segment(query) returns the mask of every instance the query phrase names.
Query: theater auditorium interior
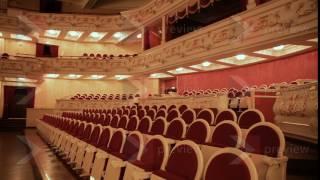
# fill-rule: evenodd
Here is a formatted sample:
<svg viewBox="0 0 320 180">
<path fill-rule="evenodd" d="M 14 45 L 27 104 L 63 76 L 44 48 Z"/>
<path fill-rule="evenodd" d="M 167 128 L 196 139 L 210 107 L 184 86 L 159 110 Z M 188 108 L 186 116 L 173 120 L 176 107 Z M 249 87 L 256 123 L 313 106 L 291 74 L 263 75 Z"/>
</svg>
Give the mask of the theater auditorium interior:
<svg viewBox="0 0 320 180">
<path fill-rule="evenodd" d="M 318 0 L 0 0 L 0 180 L 7 180 L 229 180 L 318 180 L 318 150 Z"/>
</svg>

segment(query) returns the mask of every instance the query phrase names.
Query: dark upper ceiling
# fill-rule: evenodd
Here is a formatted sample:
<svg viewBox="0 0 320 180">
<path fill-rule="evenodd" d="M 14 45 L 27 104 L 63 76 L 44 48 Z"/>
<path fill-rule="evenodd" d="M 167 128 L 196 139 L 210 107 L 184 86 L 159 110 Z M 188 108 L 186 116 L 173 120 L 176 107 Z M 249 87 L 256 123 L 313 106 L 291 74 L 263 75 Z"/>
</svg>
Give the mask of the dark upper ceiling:
<svg viewBox="0 0 320 180">
<path fill-rule="evenodd" d="M 58 1 L 62 2 L 61 13 L 70 13 L 93 14 L 101 14 L 110 15 L 119 14 L 120 12 L 140 7 L 153 0 L 8 0 L 8 7 L 13 8 L 17 8 L 38 11 L 40 11 L 40 4 L 49 4 L 54 1 L 58 2 Z M 51 6 L 53 5 L 48 5 Z"/>
</svg>

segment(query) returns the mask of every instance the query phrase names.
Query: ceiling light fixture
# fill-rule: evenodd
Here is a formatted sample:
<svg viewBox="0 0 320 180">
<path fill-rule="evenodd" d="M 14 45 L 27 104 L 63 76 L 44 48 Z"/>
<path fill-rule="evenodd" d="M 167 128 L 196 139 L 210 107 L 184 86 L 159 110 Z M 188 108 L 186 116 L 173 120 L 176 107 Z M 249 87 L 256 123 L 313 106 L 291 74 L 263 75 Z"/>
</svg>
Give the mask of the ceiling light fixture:
<svg viewBox="0 0 320 180">
<path fill-rule="evenodd" d="M 69 31 L 69 35 L 73 37 L 76 37 L 80 35 L 80 32 L 74 31 Z"/>
<path fill-rule="evenodd" d="M 181 72 L 185 69 L 181 67 L 179 68 L 177 68 L 176 70 L 177 72 Z"/>
<path fill-rule="evenodd" d="M 207 67 L 211 65 L 213 63 L 206 61 L 201 64 L 203 67 Z"/>
<path fill-rule="evenodd" d="M 136 37 L 139 39 L 143 38 L 142 37 L 142 34 L 140 32 Z"/>
<path fill-rule="evenodd" d="M 279 51 L 283 50 L 285 46 L 284 45 L 280 45 L 272 48 L 274 49 L 272 50 Z"/>
<path fill-rule="evenodd" d="M 57 78 L 61 75 L 57 74 L 47 74 L 43 76 L 46 78 Z"/>
<path fill-rule="evenodd" d="M 10 34 L 10 37 L 14 39 L 23 40 L 28 41 L 32 41 L 32 38 L 28 36 L 20 34 Z"/>
<path fill-rule="evenodd" d="M 245 60 L 247 56 L 244 54 L 239 54 L 234 57 L 238 60 Z"/>
<path fill-rule="evenodd" d="M 81 77 L 83 75 L 73 74 L 69 74 L 67 77 L 71 79 L 77 79 Z"/>
<path fill-rule="evenodd" d="M 92 75 L 91 74 L 90 79 L 101 79 L 106 76 L 103 75 Z"/>
</svg>

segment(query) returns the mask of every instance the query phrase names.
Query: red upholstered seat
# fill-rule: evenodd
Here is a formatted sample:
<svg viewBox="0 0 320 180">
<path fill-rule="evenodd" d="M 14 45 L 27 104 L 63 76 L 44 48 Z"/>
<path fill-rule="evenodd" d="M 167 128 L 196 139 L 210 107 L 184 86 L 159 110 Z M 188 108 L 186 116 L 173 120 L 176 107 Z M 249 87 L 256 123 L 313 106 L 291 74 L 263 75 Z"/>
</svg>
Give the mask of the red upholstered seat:
<svg viewBox="0 0 320 180">
<path fill-rule="evenodd" d="M 103 123 L 104 126 L 109 126 L 112 118 L 112 115 L 110 114 L 108 114 L 105 119 Z"/>
<path fill-rule="evenodd" d="M 244 145 L 244 149 L 246 152 L 264 155 L 272 157 L 282 157 L 284 152 L 285 146 L 285 141 L 284 136 L 280 128 L 275 125 L 271 123 L 265 122 L 261 122 L 254 125 L 250 128 L 246 137 Z"/>
<path fill-rule="evenodd" d="M 196 118 L 196 114 L 194 110 L 190 109 L 185 109 L 181 116 L 181 117 L 185 122 L 187 124 L 191 124 Z"/>
<path fill-rule="evenodd" d="M 186 105 L 181 105 L 178 110 L 179 110 L 180 114 L 181 114 L 186 110 L 188 109 L 188 106 Z"/>
<path fill-rule="evenodd" d="M 153 123 L 151 129 L 150 134 L 155 135 L 164 135 L 167 129 L 167 125 L 168 127 L 166 120 L 160 117 L 156 119 Z"/>
<path fill-rule="evenodd" d="M 155 136 L 150 140 L 149 140 L 142 152 L 141 159 L 139 160 L 133 161 L 132 164 L 141 168 L 145 170 L 145 171 L 152 172 L 160 169 L 166 157 L 168 157 L 168 145 L 166 144 L 164 139 L 160 136 Z"/>
<path fill-rule="evenodd" d="M 125 161 L 133 161 L 137 159 L 139 154 L 140 154 L 139 151 L 143 152 L 142 151 L 143 145 L 143 139 L 142 135 L 138 132 L 133 132 L 129 134 L 129 135 L 126 139 L 124 144 L 123 151 L 122 153 L 118 152 L 114 152 L 110 153 Z"/>
<path fill-rule="evenodd" d="M 151 129 L 152 121 L 150 117 L 146 116 L 145 117 L 141 119 L 139 123 L 138 128 L 137 130 L 142 133 L 144 134 L 148 134 L 149 133 Z"/>
<path fill-rule="evenodd" d="M 126 129 L 128 122 L 128 116 L 127 115 L 123 115 L 120 119 L 118 126 L 118 128 Z"/>
<path fill-rule="evenodd" d="M 114 132 L 111 138 L 109 145 L 107 149 L 107 152 L 112 153 L 121 153 L 121 150 L 124 144 L 123 141 L 125 141 L 126 136 L 124 130 L 120 129 L 118 129 L 118 130 Z"/>
<path fill-rule="evenodd" d="M 186 135 L 186 139 L 191 140 L 198 144 L 203 144 L 207 142 L 209 138 L 210 131 L 210 127 L 206 120 L 199 119 L 195 121 L 190 125 L 190 126 L 187 131 Z"/>
<path fill-rule="evenodd" d="M 218 125 L 215 128 L 212 134 L 211 142 L 208 144 L 212 146 L 224 148 L 225 147 L 240 147 L 241 139 L 241 130 L 238 125 L 234 122 L 229 120 L 222 122 Z"/>
<path fill-rule="evenodd" d="M 89 144 L 90 144 L 97 147 L 98 146 L 98 142 L 100 133 L 100 128 L 101 127 L 97 126 L 93 129 L 91 136 L 90 134 Z"/>
<path fill-rule="evenodd" d="M 111 131 L 112 130 L 108 127 L 104 129 L 101 134 L 98 141 L 97 147 L 105 151 L 107 151 L 107 148 L 112 135 Z"/>
<path fill-rule="evenodd" d="M 131 116 L 127 125 L 127 126 L 126 130 L 131 131 L 133 131 L 137 129 L 138 124 L 138 120 L 139 118 L 135 115 L 133 116 Z"/>
<path fill-rule="evenodd" d="M 241 114 L 239 118 L 238 123 L 241 129 L 248 129 L 253 125 L 260 122 L 264 122 L 265 120 L 262 112 L 256 109 L 248 109 Z"/>
<path fill-rule="evenodd" d="M 161 117 L 166 118 L 167 117 L 167 113 L 165 109 L 159 109 L 159 110 L 156 114 L 155 118 Z"/>
<path fill-rule="evenodd" d="M 168 107 L 170 108 L 167 109 L 167 112 L 170 112 L 172 109 L 176 109 L 176 105 L 172 105 Z"/>
<path fill-rule="evenodd" d="M 148 116 L 152 119 L 150 120 L 154 120 L 156 115 L 156 110 L 154 109 L 149 109 L 147 112 L 147 116 Z"/>
<path fill-rule="evenodd" d="M 146 111 L 147 110 L 141 109 L 138 111 L 138 117 L 141 119 L 147 114 Z"/>
<path fill-rule="evenodd" d="M 179 142 L 173 149 L 170 154 L 169 158 L 164 170 L 155 171 L 152 176 L 154 175 L 165 179 L 172 180 L 189 180 L 200 179 L 203 168 L 203 160 L 200 149 L 199 148 L 194 142 L 186 140 L 186 141 Z"/>
<path fill-rule="evenodd" d="M 158 109 L 157 105 L 154 105 L 150 108 L 153 109 L 155 110 L 156 113 L 158 110 Z"/>
<path fill-rule="evenodd" d="M 174 119 L 180 117 L 180 113 L 179 112 L 177 109 L 173 109 L 170 111 L 169 112 L 166 119 L 168 123 L 169 122 L 170 122 Z"/>
<path fill-rule="evenodd" d="M 120 120 L 119 115 L 114 115 L 112 118 L 111 123 L 110 121 L 110 126 L 114 128 L 117 128 L 119 123 L 119 118 Z"/>
<path fill-rule="evenodd" d="M 177 118 L 170 122 L 170 125 L 169 123 L 168 127 L 166 134 L 166 137 L 172 139 L 179 140 L 185 137 L 186 131 L 186 126 L 185 122 L 181 119 L 179 118 Z"/>
<path fill-rule="evenodd" d="M 237 119 L 237 117 L 234 111 L 230 109 L 226 109 L 218 113 L 217 117 L 215 121 L 215 125 L 217 125 L 221 122 L 227 120 L 236 121 Z"/>
<path fill-rule="evenodd" d="M 215 180 L 213 179 L 222 180 L 258 180 L 258 176 L 254 164 L 250 159 L 247 154 L 237 149 L 231 148 L 227 148 L 219 151 L 213 154 L 206 166 L 204 174 L 204 180 Z"/>
<path fill-rule="evenodd" d="M 202 119 L 208 122 L 210 124 L 208 125 L 213 125 L 214 121 L 214 113 L 209 109 L 204 109 L 200 111 L 197 116 L 197 119 Z"/>
</svg>

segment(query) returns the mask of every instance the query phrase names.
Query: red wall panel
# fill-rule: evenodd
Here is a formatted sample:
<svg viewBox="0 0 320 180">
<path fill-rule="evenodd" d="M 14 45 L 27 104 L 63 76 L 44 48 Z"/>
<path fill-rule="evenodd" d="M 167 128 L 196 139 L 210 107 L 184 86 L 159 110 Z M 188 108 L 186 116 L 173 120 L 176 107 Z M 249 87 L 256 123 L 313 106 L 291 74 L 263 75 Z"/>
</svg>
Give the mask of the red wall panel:
<svg viewBox="0 0 320 180">
<path fill-rule="evenodd" d="M 228 88 L 232 87 L 239 88 L 244 86 L 248 86 L 265 84 L 269 84 L 279 82 L 289 82 L 298 79 L 317 79 L 318 75 L 318 53 L 319 52 L 315 51 L 310 52 L 294 56 L 273 61 L 270 62 L 252 65 L 239 68 L 227 69 L 218 71 L 181 75 L 177 76 L 177 86 L 178 92 L 182 92 L 186 89 L 203 89 Z"/>
</svg>

